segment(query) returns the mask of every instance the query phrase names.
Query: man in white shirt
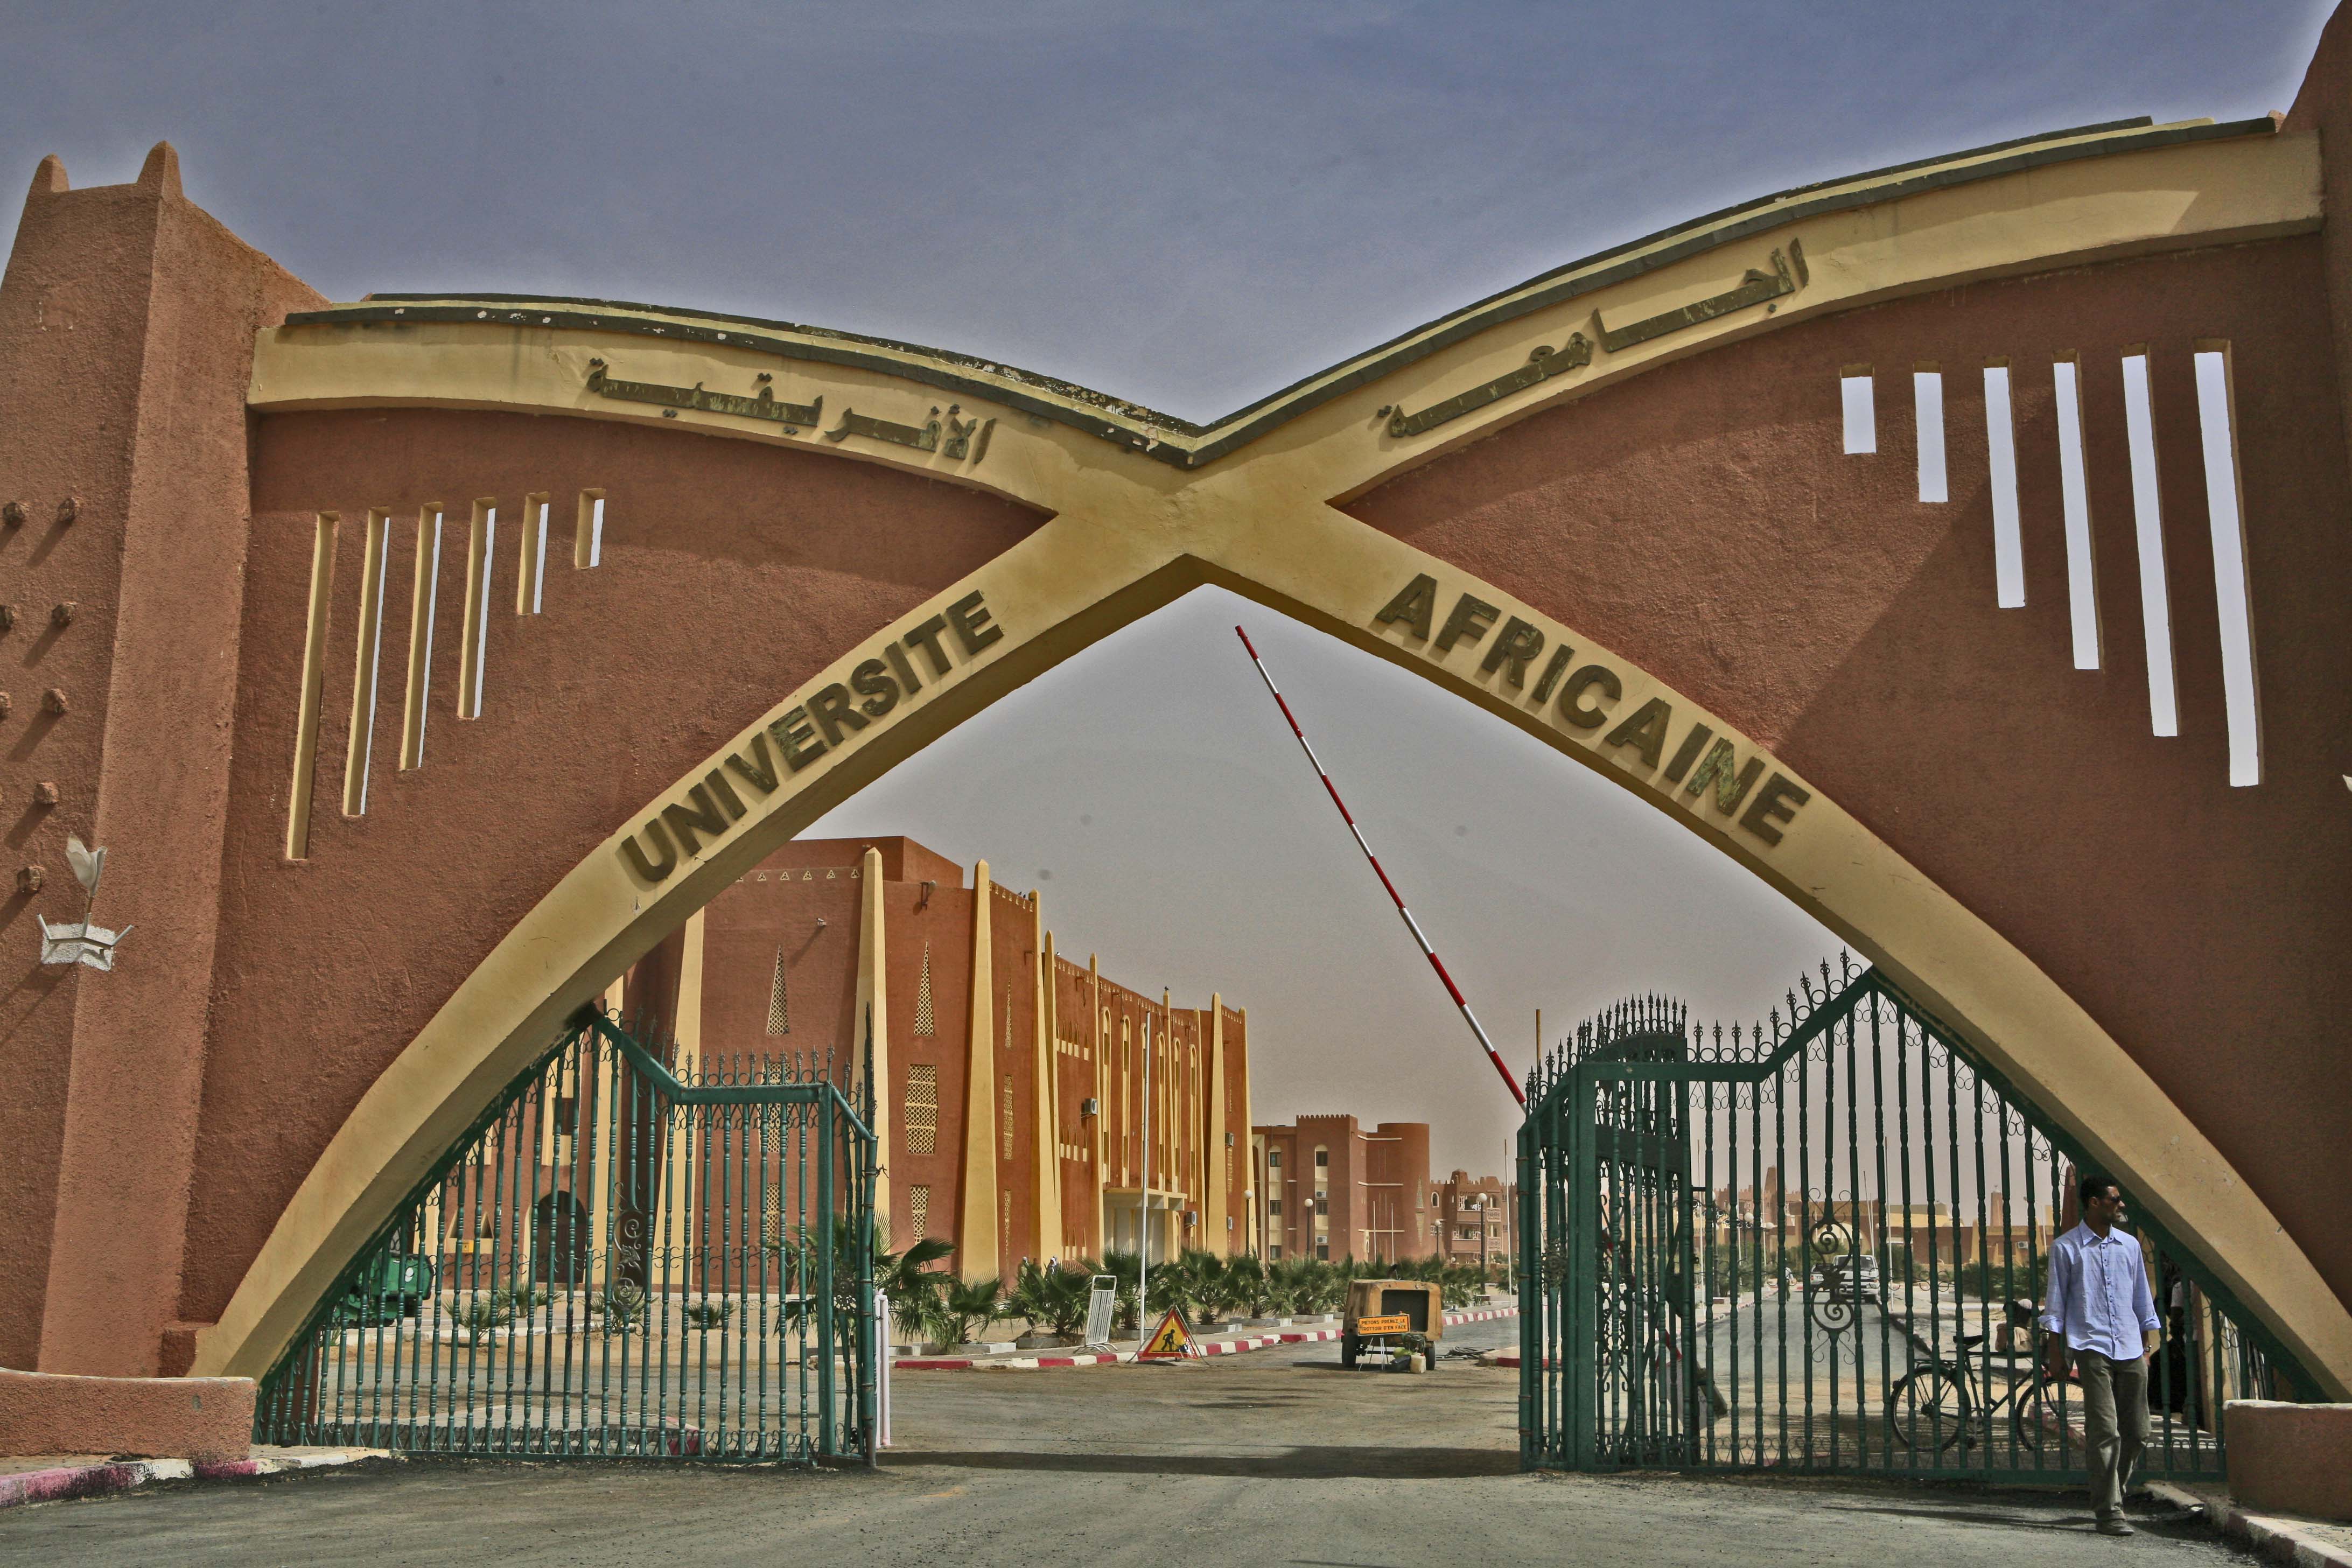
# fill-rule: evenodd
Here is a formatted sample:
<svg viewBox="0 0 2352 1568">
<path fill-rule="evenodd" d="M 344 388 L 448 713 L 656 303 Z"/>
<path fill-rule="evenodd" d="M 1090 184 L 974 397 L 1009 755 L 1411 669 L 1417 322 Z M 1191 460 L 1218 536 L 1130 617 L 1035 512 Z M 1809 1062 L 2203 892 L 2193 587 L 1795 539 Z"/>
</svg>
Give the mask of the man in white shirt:
<svg viewBox="0 0 2352 1568">
<path fill-rule="evenodd" d="M 2098 1532 L 2120 1537 L 2135 1533 L 2122 1517 L 2122 1499 L 2146 1439 L 2147 1358 L 2158 1348 L 2162 1326 L 2154 1308 L 2140 1243 L 2122 1230 L 2126 1203 L 2116 1184 L 2105 1176 L 2085 1174 L 2079 1184 L 2082 1223 L 2053 1242 L 2048 1261 L 2048 1293 L 2039 1322 L 2047 1334 L 2045 1365 L 2052 1378 L 2063 1378 L 2070 1355 L 2080 1378 L 2086 1426 L 2085 1447 Z"/>
</svg>

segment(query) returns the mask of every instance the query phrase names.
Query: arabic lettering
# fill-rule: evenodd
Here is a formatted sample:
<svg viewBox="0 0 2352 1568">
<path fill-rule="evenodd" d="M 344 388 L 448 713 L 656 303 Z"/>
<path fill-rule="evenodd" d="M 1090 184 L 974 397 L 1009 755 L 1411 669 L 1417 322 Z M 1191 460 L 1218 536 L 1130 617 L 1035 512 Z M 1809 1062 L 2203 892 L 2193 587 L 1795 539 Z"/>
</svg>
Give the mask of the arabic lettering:
<svg viewBox="0 0 2352 1568">
<path fill-rule="evenodd" d="M 977 414 L 969 421 L 959 421 L 960 405 L 949 405 L 943 427 L 940 410 L 934 405 L 925 424 L 920 427 L 861 415 L 845 406 L 839 426 L 823 433 L 825 439 L 837 443 L 854 435 L 928 453 L 942 452 L 950 461 L 977 460 L 983 455 L 996 419 L 981 420 Z"/>
<path fill-rule="evenodd" d="M 1777 248 L 1770 253 L 1770 274 L 1748 268 L 1736 288 L 1613 330 L 1596 316 L 1603 347 L 1612 353 L 1758 304 L 1761 304 L 1795 292 L 1810 280 L 1801 241 L 1791 237 L 1786 254 Z"/>
<path fill-rule="evenodd" d="M 604 360 L 591 360 L 587 381 L 588 391 L 608 398 L 658 405 L 670 409 L 690 409 L 767 421 L 785 426 L 787 434 L 796 434 L 801 427 L 812 427 L 821 423 L 822 396 L 806 405 L 776 399 L 768 374 L 760 374 L 758 392 L 750 396 L 709 391 L 699 382 L 691 388 L 610 378 Z"/>
<path fill-rule="evenodd" d="M 1559 350 L 1544 344 L 1533 350 L 1526 365 L 1414 414 L 1408 414 L 1399 405 L 1381 411 L 1388 416 L 1387 432 L 1391 437 L 1413 437 L 1569 370 L 1588 365 L 1591 360 L 1592 342 L 1578 331 Z"/>
</svg>

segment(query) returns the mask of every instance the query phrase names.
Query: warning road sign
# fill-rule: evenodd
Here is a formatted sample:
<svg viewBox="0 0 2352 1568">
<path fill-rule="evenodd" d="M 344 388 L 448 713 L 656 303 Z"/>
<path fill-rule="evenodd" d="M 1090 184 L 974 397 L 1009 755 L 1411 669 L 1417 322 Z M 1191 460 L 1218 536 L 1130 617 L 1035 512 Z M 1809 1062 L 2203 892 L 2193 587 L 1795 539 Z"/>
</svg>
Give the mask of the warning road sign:
<svg viewBox="0 0 2352 1568">
<path fill-rule="evenodd" d="M 1202 1352 L 1181 1310 L 1171 1308 L 1138 1357 L 1139 1361 L 1179 1360 L 1201 1356 Z"/>
</svg>

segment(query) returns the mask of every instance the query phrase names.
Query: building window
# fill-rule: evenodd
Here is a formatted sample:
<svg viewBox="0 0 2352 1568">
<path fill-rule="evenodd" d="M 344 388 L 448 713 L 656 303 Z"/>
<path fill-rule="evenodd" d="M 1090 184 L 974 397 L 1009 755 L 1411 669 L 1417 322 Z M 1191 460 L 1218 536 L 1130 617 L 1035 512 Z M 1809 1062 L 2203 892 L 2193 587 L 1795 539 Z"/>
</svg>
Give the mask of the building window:
<svg viewBox="0 0 2352 1568">
<path fill-rule="evenodd" d="M 1314 1155 L 1314 1164 L 1319 1170 L 1328 1168 L 1329 1163 L 1328 1148 L 1318 1146 Z"/>
<path fill-rule="evenodd" d="M 1314 1196 L 1314 1212 L 1318 1215 L 1328 1215 L 1328 1193 L 1318 1191 Z"/>
<path fill-rule="evenodd" d="M 929 1154 L 935 1152 L 939 1105 L 936 1065 L 914 1063 L 908 1067 L 904 1114 L 907 1152 L 912 1154 Z"/>
<path fill-rule="evenodd" d="M 1279 1244 L 1270 1244 L 1267 1248 L 1269 1260 L 1280 1260 L 1283 1255 L 1283 1249 Z"/>
<path fill-rule="evenodd" d="M 1318 1240 L 1316 1247 L 1316 1256 L 1320 1260 L 1327 1260 L 1330 1258 L 1329 1241 L 1326 1238 Z"/>
<path fill-rule="evenodd" d="M 780 945 L 776 950 L 765 1034 L 771 1037 L 790 1034 L 787 986 L 783 956 Z"/>
<path fill-rule="evenodd" d="M 1004 1074 L 1003 1079 L 1003 1158 L 1008 1161 L 1013 1158 L 1015 1143 L 1014 1117 L 1014 1082 L 1012 1074 Z"/>
<path fill-rule="evenodd" d="M 917 993 L 914 1034 L 918 1037 L 930 1037 L 936 1034 L 931 976 L 930 948 L 928 940 L 924 944 Z"/>
<path fill-rule="evenodd" d="M 1267 1157 L 1267 1163 L 1270 1169 L 1279 1170 L 1283 1164 L 1282 1152 L 1276 1149 L 1268 1151 Z"/>
<path fill-rule="evenodd" d="M 1011 1237 L 1011 1230 L 1013 1220 L 1013 1194 L 1009 1190 L 1003 1194 L 1003 1227 L 1000 1243 L 1009 1244 Z"/>
<path fill-rule="evenodd" d="M 1265 1209 L 1270 1216 L 1278 1217 L 1283 1214 L 1282 1203 L 1281 1199 L 1269 1199 Z"/>
<path fill-rule="evenodd" d="M 923 1239 L 927 1235 L 930 1194 L 929 1185 L 918 1184 L 909 1186 L 908 1191 L 911 1229 L 914 1239 Z"/>
</svg>

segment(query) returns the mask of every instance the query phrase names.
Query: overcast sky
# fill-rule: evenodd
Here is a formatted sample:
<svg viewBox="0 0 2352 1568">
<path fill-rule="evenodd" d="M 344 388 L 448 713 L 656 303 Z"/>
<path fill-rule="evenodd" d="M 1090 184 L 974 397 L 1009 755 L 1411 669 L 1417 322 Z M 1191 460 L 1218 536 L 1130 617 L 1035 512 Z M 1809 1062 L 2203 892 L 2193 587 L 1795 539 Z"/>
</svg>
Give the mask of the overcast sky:
<svg viewBox="0 0 2352 1568">
<path fill-rule="evenodd" d="M 154 140 L 176 143 L 189 195 L 331 298 L 433 289 L 587 294 L 808 321 L 977 353 L 1205 421 L 1431 317 L 1598 248 L 1785 186 L 2054 128 L 2128 116 L 2243 118 L 2288 106 L 2328 6 L 2325 0 L 1646 1 L 1641 5 L 1077 3 L 814 5 L 718 3 L 107 5 L 0 0 L 0 172 L 24 181 L 54 151 L 77 187 L 130 180 Z M 1437 1162 L 1493 1170 L 1515 1119 L 1266 703 L 1228 628 L 1245 617 L 1375 841 L 1516 1067 L 1531 1055 L 1534 1008 L 1562 1026 L 1624 990 L 1664 988 L 1713 1009 L 1760 1011 L 1829 936 L 1648 808 L 1410 675 L 1206 591 L 1089 650 L 868 790 L 819 831 L 908 834 L 1041 891 L 1066 951 L 1099 950 L 1116 977 L 1197 999 L 1213 985 L 1251 1010 L 1261 1119 L 1323 1110 L 1432 1121 Z M 1472 809 L 1449 775 L 1507 781 L 1504 808 Z"/>
</svg>

